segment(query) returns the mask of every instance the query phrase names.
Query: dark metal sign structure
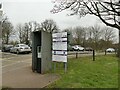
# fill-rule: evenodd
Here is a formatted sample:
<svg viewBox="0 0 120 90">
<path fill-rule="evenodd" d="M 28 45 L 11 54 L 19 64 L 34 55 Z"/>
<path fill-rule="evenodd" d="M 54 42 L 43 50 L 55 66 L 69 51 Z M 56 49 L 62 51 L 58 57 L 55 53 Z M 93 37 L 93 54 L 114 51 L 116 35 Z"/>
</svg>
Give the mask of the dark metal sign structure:
<svg viewBox="0 0 120 90">
<path fill-rule="evenodd" d="M 35 71 L 39 73 L 43 73 L 41 74 L 45 73 L 51 69 L 52 52 L 52 47 L 51 49 L 52 45 L 51 47 L 52 42 L 51 44 L 52 40 L 52 37 L 50 33 L 42 31 L 34 31 L 36 32 L 32 32 L 32 69 L 35 73 Z"/>
</svg>

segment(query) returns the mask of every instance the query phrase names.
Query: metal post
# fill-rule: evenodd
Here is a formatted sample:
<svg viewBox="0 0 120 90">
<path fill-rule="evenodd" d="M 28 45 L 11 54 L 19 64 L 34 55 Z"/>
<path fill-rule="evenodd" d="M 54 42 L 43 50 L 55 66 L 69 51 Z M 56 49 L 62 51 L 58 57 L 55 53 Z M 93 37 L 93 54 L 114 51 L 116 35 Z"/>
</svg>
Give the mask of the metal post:
<svg viewBox="0 0 120 90">
<path fill-rule="evenodd" d="M 67 71 L 67 62 L 64 62 L 65 74 Z"/>
<path fill-rule="evenodd" d="M 56 62 L 54 62 L 54 73 L 56 70 Z"/>
</svg>

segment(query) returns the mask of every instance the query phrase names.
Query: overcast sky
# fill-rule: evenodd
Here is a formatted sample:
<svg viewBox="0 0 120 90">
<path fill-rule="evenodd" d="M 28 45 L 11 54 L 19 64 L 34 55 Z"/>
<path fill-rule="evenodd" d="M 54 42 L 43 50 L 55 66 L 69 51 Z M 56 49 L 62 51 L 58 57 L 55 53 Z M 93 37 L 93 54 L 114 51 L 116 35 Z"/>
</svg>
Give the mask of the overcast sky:
<svg viewBox="0 0 120 90">
<path fill-rule="evenodd" d="M 43 22 L 46 19 L 53 19 L 57 24 L 61 30 L 62 30 L 69 27 L 81 26 L 86 27 L 95 25 L 96 23 L 101 24 L 98 19 L 94 16 L 87 15 L 86 17 L 80 18 L 78 17 L 80 16 L 68 16 L 66 15 L 70 12 L 69 11 L 65 11 L 55 14 L 50 13 L 50 9 L 51 11 L 54 5 L 54 4 L 51 2 L 55 0 L 1 0 L 2 4 L 3 4 L 3 8 L 2 9 L 4 12 L 7 17 L 8 15 L 9 20 L 13 23 L 14 26 L 19 23 L 23 23 L 31 21 L 37 21 L 39 23 Z M 117 35 L 117 32 L 116 33 Z"/>
<path fill-rule="evenodd" d="M 44 0 L 46 1 L 42 0 L 39 1 L 35 0 L 36 1 L 29 0 L 29 2 L 25 1 L 26 0 L 22 1 L 16 0 L 17 1 L 13 0 L 9 1 L 8 0 L 4 0 L 3 5 L 3 10 L 6 16 L 8 16 L 9 20 L 14 24 L 21 23 L 23 23 L 31 21 L 36 21 L 40 23 L 44 21 L 46 19 L 53 19 L 58 25 L 61 29 L 62 29 L 73 26 L 73 27 L 76 26 L 88 26 L 93 25 L 97 22 L 95 17 L 91 16 L 86 16 L 88 17 L 82 18 L 80 20 L 79 16 L 67 16 L 67 12 L 68 14 L 69 12 L 64 11 L 60 13 L 54 14 L 50 13 L 50 9 L 51 11 L 54 5 L 51 1 L 52 0 Z"/>
</svg>

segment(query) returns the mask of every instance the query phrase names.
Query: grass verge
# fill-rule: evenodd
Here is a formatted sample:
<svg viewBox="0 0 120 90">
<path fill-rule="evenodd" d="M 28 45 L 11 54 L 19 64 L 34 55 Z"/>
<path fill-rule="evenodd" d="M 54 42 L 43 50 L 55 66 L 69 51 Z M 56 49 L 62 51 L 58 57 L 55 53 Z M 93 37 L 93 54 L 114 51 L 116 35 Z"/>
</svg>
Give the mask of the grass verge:
<svg viewBox="0 0 120 90">
<path fill-rule="evenodd" d="M 64 73 L 63 63 L 57 63 L 56 65 L 56 69 L 55 73 L 59 74 L 61 77 L 60 79 L 53 83 L 47 86 L 47 88 L 118 88 L 118 58 L 114 55 L 108 55 L 104 56 L 96 56 L 96 60 L 94 61 L 92 61 L 92 57 L 83 57 L 76 59 L 74 58 L 68 59 L 67 65 L 68 63 L 68 68 L 66 73 Z"/>
</svg>

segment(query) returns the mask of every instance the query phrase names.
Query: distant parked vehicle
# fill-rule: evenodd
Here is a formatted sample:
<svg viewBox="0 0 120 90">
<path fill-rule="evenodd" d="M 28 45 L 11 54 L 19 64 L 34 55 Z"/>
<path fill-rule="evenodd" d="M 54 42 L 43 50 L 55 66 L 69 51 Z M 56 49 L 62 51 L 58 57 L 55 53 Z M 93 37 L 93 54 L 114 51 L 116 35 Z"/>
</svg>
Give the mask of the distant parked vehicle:
<svg viewBox="0 0 120 90">
<path fill-rule="evenodd" d="M 5 45 L 2 47 L 2 51 L 5 52 L 10 52 L 10 49 L 14 46 L 12 45 Z"/>
<path fill-rule="evenodd" d="M 106 52 L 115 52 L 115 49 L 113 48 L 110 48 L 106 49 Z"/>
<path fill-rule="evenodd" d="M 74 45 L 76 46 L 72 46 L 73 50 L 78 51 L 84 51 L 84 47 L 78 46 L 80 45 Z"/>
<path fill-rule="evenodd" d="M 28 45 L 24 44 L 19 44 L 15 45 L 13 48 L 11 48 L 10 52 L 13 53 L 18 53 L 16 54 L 23 53 L 30 53 L 31 51 L 30 47 Z"/>
</svg>

